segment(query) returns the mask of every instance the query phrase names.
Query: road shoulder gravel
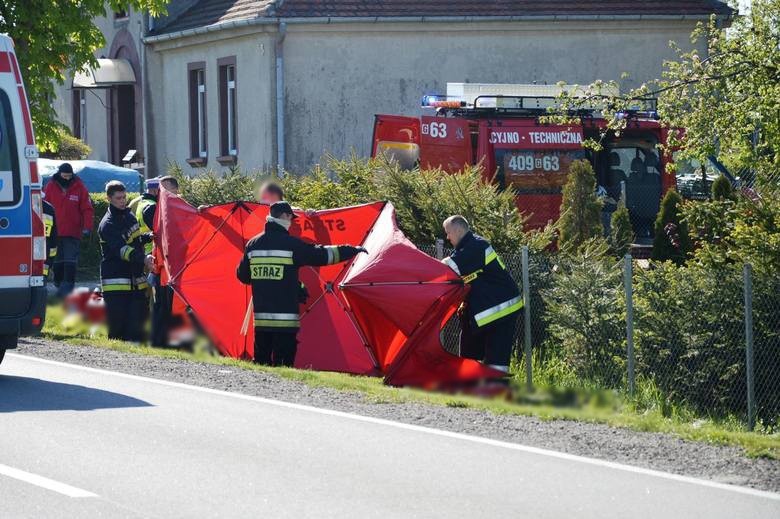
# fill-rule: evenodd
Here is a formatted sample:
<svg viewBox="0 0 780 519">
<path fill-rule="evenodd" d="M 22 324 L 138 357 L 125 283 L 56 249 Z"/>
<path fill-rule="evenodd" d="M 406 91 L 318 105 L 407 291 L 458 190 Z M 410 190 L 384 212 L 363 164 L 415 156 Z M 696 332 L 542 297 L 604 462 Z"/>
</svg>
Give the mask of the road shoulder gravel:
<svg viewBox="0 0 780 519">
<path fill-rule="evenodd" d="M 486 411 L 464 408 L 454 408 L 414 402 L 394 403 L 380 403 L 369 401 L 362 393 L 310 386 L 272 374 L 192 361 L 140 355 L 87 346 L 77 346 L 39 338 L 22 338 L 16 353 L 85 366 L 200 386 L 363 415 L 516 443 L 730 484 L 770 491 L 780 492 L 780 461 L 760 458 L 747 458 L 741 448 L 686 441 L 669 434 L 640 432 L 605 425 L 564 420 L 544 421 L 533 417 L 514 415 L 497 415 Z"/>
</svg>

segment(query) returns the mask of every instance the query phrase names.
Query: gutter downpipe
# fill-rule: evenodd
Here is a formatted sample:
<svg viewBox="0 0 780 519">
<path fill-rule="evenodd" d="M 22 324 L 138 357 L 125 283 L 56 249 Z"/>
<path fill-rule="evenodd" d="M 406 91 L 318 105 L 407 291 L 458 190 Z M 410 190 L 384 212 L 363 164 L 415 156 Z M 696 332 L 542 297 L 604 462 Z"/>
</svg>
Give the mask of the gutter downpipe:
<svg viewBox="0 0 780 519">
<path fill-rule="evenodd" d="M 287 23 L 281 20 L 278 27 L 278 35 L 275 47 L 276 71 L 276 130 L 277 152 L 277 176 L 281 176 L 285 170 L 285 119 L 284 112 L 285 108 L 284 97 L 284 67 L 283 44 L 286 35 Z"/>
</svg>

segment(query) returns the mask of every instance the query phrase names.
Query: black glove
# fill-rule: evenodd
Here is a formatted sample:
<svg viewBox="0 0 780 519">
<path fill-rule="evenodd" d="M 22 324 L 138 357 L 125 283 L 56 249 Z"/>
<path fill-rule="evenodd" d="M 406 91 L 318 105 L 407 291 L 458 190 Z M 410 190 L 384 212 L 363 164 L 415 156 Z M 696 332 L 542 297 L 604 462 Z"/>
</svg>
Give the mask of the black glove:
<svg viewBox="0 0 780 519">
<path fill-rule="evenodd" d="M 354 247 L 357 253 L 364 253 L 368 254 L 368 250 L 361 246 L 357 246 L 359 247 Z"/>
<path fill-rule="evenodd" d="M 154 237 L 153 233 L 149 232 L 151 233 L 145 233 L 140 235 L 140 242 L 143 244 L 149 243 L 153 241 L 153 237 Z"/>
</svg>

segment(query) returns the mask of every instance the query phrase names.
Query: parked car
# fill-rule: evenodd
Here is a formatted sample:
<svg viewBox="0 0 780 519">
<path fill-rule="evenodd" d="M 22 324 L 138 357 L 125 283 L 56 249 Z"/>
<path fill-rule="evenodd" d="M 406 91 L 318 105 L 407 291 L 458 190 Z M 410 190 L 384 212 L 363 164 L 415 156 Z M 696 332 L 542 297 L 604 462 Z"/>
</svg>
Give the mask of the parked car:
<svg viewBox="0 0 780 519">
<path fill-rule="evenodd" d="M 90 193 L 103 193 L 107 182 L 114 180 L 118 180 L 124 183 L 129 192 L 140 192 L 143 184 L 142 176 L 136 170 L 120 167 L 106 162 L 94 160 L 59 160 L 38 158 L 37 162 L 43 186 L 47 184 L 61 163 L 66 162 L 70 163 L 74 171 L 84 183 Z"/>
</svg>

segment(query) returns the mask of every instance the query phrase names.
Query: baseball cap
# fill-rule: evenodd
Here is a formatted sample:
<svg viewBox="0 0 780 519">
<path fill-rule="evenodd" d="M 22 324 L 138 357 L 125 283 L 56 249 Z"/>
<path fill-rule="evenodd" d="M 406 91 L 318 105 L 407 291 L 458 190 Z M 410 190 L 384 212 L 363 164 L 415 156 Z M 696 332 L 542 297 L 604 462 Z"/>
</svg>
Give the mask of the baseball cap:
<svg viewBox="0 0 780 519">
<path fill-rule="evenodd" d="M 154 188 L 158 188 L 160 183 L 160 177 L 153 177 L 155 178 L 150 178 L 146 180 L 145 185 L 146 185 L 146 189 Z"/>
<path fill-rule="evenodd" d="M 297 219 L 298 217 L 293 211 L 289 203 L 282 201 L 273 203 L 270 207 L 270 213 L 272 217 L 277 218 L 283 214 L 289 214 L 294 218 L 292 219 Z"/>
</svg>

